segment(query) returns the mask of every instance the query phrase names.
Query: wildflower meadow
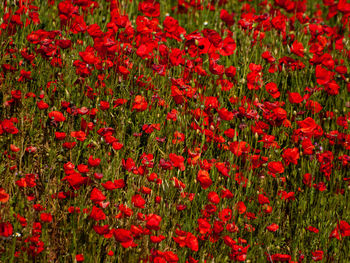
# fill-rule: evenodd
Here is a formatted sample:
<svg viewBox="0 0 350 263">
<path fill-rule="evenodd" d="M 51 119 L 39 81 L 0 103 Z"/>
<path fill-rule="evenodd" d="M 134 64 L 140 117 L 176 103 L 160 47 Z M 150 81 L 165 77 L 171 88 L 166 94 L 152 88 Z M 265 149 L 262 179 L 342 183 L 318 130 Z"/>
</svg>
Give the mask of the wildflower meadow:
<svg viewBox="0 0 350 263">
<path fill-rule="evenodd" d="M 350 2 L 344 0 L 85 0 L 4 0 L 0 4 L 0 262 L 152 262 L 156 263 L 289 262 L 350 262 Z"/>
</svg>

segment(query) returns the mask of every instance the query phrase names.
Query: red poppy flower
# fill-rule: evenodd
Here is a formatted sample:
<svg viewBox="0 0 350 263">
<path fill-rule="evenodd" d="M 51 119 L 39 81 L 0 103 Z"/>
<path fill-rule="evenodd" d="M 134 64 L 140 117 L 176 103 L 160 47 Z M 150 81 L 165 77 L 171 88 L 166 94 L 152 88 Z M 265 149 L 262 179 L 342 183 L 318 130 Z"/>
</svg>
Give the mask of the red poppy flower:
<svg viewBox="0 0 350 263">
<path fill-rule="evenodd" d="M 49 213 L 42 213 L 40 216 L 41 221 L 44 222 L 51 222 L 52 220 L 52 215 Z"/>
<path fill-rule="evenodd" d="M 150 236 L 150 241 L 153 243 L 159 243 L 166 238 L 165 236 L 161 235 L 157 236 Z"/>
<path fill-rule="evenodd" d="M 291 256 L 287 254 L 271 254 L 273 255 L 267 254 L 267 261 L 274 262 L 289 262 L 291 260 Z"/>
<path fill-rule="evenodd" d="M 241 156 L 243 154 L 249 153 L 251 147 L 250 146 L 247 142 L 241 141 L 236 141 L 232 143 L 231 143 L 229 147 L 230 150 L 233 154 L 237 156 Z"/>
<path fill-rule="evenodd" d="M 86 64 L 90 64 L 93 65 L 97 63 L 98 63 L 98 59 L 95 55 L 94 53 L 95 51 L 93 47 L 89 46 L 87 47 L 86 47 L 85 51 L 79 52 L 79 54 L 81 58 Z"/>
<path fill-rule="evenodd" d="M 259 90 L 262 85 L 262 67 L 261 65 L 257 65 L 253 63 L 250 63 L 249 68 L 251 70 L 247 75 L 247 86 L 249 90 Z"/>
<path fill-rule="evenodd" d="M 294 92 L 287 92 L 288 94 L 288 98 L 290 103 L 294 104 L 298 104 L 302 102 L 303 101 L 303 97 L 298 93 L 296 92 L 292 93 Z"/>
<path fill-rule="evenodd" d="M 334 228 L 329 237 L 330 238 L 334 238 L 334 237 L 338 239 L 339 240 L 341 240 L 342 237 L 345 237 L 350 236 L 350 224 L 343 220 L 340 220 L 336 227 L 337 228 Z"/>
<path fill-rule="evenodd" d="M 76 15 L 77 16 L 73 16 L 73 21 L 70 28 L 70 31 L 74 34 L 82 33 L 86 31 L 87 30 L 87 26 L 85 21 L 84 20 L 84 16 Z"/>
<path fill-rule="evenodd" d="M 5 190 L 2 188 L 0 188 L 0 202 L 2 203 L 6 203 L 9 199 L 9 194 L 7 194 Z"/>
<path fill-rule="evenodd" d="M 305 138 L 302 142 L 301 144 L 303 149 L 303 154 L 308 155 L 312 155 L 313 153 L 313 151 L 315 147 L 312 142 L 309 138 Z"/>
<path fill-rule="evenodd" d="M 123 247 L 125 248 L 129 247 L 133 247 L 137 246 L 133 241 L 133 239 L 131 231 L 129 230 L 119 228 L 117 229 L 113 229 L 113 234 L 116 240 L 116 241 L 120 242 Z"/>
<path fill-rule="evenodd" d="M 273 223 L 272 224 L 266 227 L 266 229 L 270 231 L 271 232 L 276 232 L 279 228 L 279 226 L 277 224 Z"/>
<path fill-rule="evenodd" d="M 299 157 L 300 159 L 299 149 L 295 147 L 293 148 L 288 148 L 284 150 L 282 155 L 283 159 L 287 166 L 291 163 L 297 165 L 298 161 Z"/>
<path fill-rule="evenodd" d="M 310 226 L 305 229 L 311 232 L 316 233 L 316 234 L 319 233 L 319 229 L 315 228 L 317 227 Z"/>
<path fill-rule="evenodd" d="M 100 101 L 100 109 L 103 111 L 107 110 L 111 107 L 110 106 L 109 102 L 105 101 Z"/>
<path fill-rule="evenodd" d="M 96 221 L 105 220 L 106 218 L 106 217 L 105 213 L 102 211 L 103 210 L 95 206 L 93 206 L 92 210 L 89 216 L 91 218 L 95 220 Z"/>
<path fill-rule="evenodd" d="M 4 238 L 11 236 L 13 233 L 13 227 L 11 223 L 9 222 L 0 222 L 0 237 L 6 237 Z"/>
<path fill-rule="evenodd" d="M 323 258 L 324 252 L 321 250 L 317 250 L 312 252 L 311 251 L 312 257 L 312 259 L 315 261 L 321 261 Z"/>
<path fill-rule="evenodd" d="M 229 111 L 225 108 L 221 108 L 223 109 L 218 110 L 218 113 L 219 115 L 222 120 L 229 121 L 233 119 L 234 118 L 234 114 L 230 111 Z"/>
<path fill-rule="evenodd" d="M 182 156 L 171 153 L 169 154 L 169 158 L 171 161 L 173 166 L 178 168 L 182 171 L 186 170 L 185 169 L 184 162 L 184 157 Z"/>
<path fill-rule="evenodd" d="M 20 72 L 20 76 L 18 80 L 20 82 L 24 82 L 26 80 L 30 80 L 32 79 L 31 75 L 31 71 L 26 71 L 22 69 Z"/>
<path fill-rule="evenodd" d="M 77 254 L 76 257 L 75 256 L 77 262 L 81 262 L 84 261 L 84 257 L 83 254 Z"/>
<path fill-rule="evenodd" d="M 231 14 L 229 14 L 227 10 L 223 9 L 220 12 L 220 19 L 224 21 L 225 22 L 227 26 L 232 26 L 234 23 L 234 17 L 233 13 Z"/>
<path fill-rule="evenodd" d="M 316 101 L 310 100 L 308 100 L 305 106 L 308 110 L 310 110 L 312 114 L 316 114 L 320 112 L 321 111 L 323 107 Z"/>
<path fill-rule="evenodd" d="M 48 108 L 50 106 L 48 104 L 41 100 L 38 102 L 37 101 L 37 105 L 40 110 L 43 110 Z"/>
<path fill-rule="evenodd" d="M 116 185 L 111 181 L 108 181 L 104 183 L 101 183 L 101 186 L 105 188 L 107 190 L 112 190 L 117 189 Z"/>
<path fill-rule="evenodd" d="M 209 67 L 210 72 L 214 75 L 219 75 L 219 76 L 223 75 L 225 71 L 225 67 L 223 65 L 219 65 L 216 61 L 210 60 Z"/>
<path fill-rule="evenodd" d="M 71 149 L 74 148 L 77 143 L 75 142 L 66 142 L 62 144 L 62 147 L 67 149 Z"/>
<path fill-rule="evenodd" d="M 153 214 L 149 214 L 151 215 L 148 215 L 146 224 L 146 228 L 150 230 L 156 230 L 156 231 L 160 229 L 160 223 L 162 219 L 159 215 Z"/>
<path fill-rule="evenodd" d="M 114 150 L 118 150 L 122 149 L 124 145 L 122 143 L 118 142 L 114 142 L 112 143 L 112 147 Z"/>
<path fill-rule="evenodd" d="M 67 39 L 59 39 L 61 40 L 56 40 L 56 44 L 62 49 L 66 49 L 71 47 L 71 40 Z"/>
<path fill-rule="evenodd" d="M 135 169 L 136 169 L 135 163 L 133 159 L 131 158 L 126 159 L 128 160 L 122 159 L 122 165 L 124 169 L 130 172 L 131 171 Z"/>
<path fill-rule="evenodd" d="M 268 63 L 272 63 L 275 62 L 276 59 L 273 57 L 270 51 L 266 51 L 262 53 L 262 58 L 266 60 Z"/>
<path fill-rule="evenodd" d="M 259 194 L 258 196 L 258 200 L 259 204 L 263 205 L 266 204 L 270 204 L 270 202 L 268 198 L 269 197 L 264 196 L 263 194 Z"/>
<path fill-rule="evenodd" d="M 186 34 L 186 30 L 180 26 L 179 27 L 179 23 L 177 20 L 170 16 L 166 16 L 165 20 L 163 22 L 163 27 L 164 27 L 163 31 L 165 32 L 165 36 L 176 40 L 179 41 L 181 41 L 182 40 L 180 36 Z"/>
<path fill-rule="evenodd" d="M 233 193 L 228 189 L 224 188 L 225 189 L 221 190 L 221 198 L 226 198 L 230 199 L 234 197 Z"/>
<path fill-rule="evenodd" d="M 229 67 L 225 69 L 225 75 L 230 78 L 234 78 L 236 74 L 237 70 L 236 67 L 232 66 L 229 66 Z"/>
<path fill-rule="evenodd" d="M 247 208 L 246 208 L 245 204 L 241 201 L 239 201 L 236 205 L 236 209 L 238 210 L 239 214 L 243 214 L 245 213 Z"/>
<path fill-rule="evenodd" d="M 209 202 L 216 204 L 218 204 L 220 202 L 220 198 L 218 194 L 217 193 L 212 191 L 213 192 L 209 192 L 207 197 Z"/>
<path fill-rule="evenodd" d="M 66 119 L 61 112 L 57 111 L 53 111 L 49 113 L 49 118 L 57 122 L 64 122 Z"/>
<path fill-rule="evenodd" d="M 88 173 L 89 171 L 89 169 L 87 165 L 83 164 L 79 164 L 77 167 L 78 171 L 81 173 Z"/>
<path fill-rule="evenodd" d="M 225 222 L 230 220 L 232 217 L 232 210 L 228 208 L 226 208 L 222 210 L 219 213 L 219 218 L 223 221 Z"/>
<path fill-rule="evenodd" d="M 238 137 L 238 131 L 237 133 L 234 129 L 230 128 L 226 130 L 225 129 L 224 133 L 226 136 L 230 138 L 234 138 L 235 136 Z"/>
<path fill-rule="evenodd" d="M 215 166 L 218 170 L 220 173 L 221 174 L 227 177 L 230 177 L 229 172 L 230 171 L 229 168 L 228 168 L 226 163 L 217 162 L 216 161 Z"/>
<path fill-rule="evenodd" d="M 333 80 L 331 81 L 325 85 L 325 91 L 326 91 L 328 95 L 330 95 L 334 96 L 339 94 L 339 90 L 340 88 L 338 84 Z"/>
<path fill-rule="evenodd" d="M 55 138 L 58 140 L 62 140 L 66 138 L 66 133 L 64 132 L 55 132 Z"/>
<path fill-rule="evenodd" d="M 144 206 L 146 202 L 142 197 L 141 195 L 137 194 L 135 194 L 132 198 L 131 200 L 135 207 L 140 208 L 145 208 L 145 206 Z"/>
<path fill-rule="evenodd" d="M 88 162 L 89 166 L 94 167 L 100 166 L 99 165 L 101 161 L 101 159 L 99 158 L 94 159 L 92 155 L 91 154 L 88 160 Z"/>
<path fill-rule="evenodd" d="M 324 85 L 328 83 L 333 79 L 334 73 L 330 71 L 329 71 L 321 66 L 322 65 L 317 65 L 316 68 L 316 80 L 319 85 Z"/>
<path fill-rule="evenodd" d="M 109 234 L 110 230 L 109 229 L 109 225 L 100 226 L 96 225 L 94 225 L 93 228 L 96 233 L 100 235 L 104 235 Z"/>
<path fill-rule="evenodd" d="M 293 192 L 280 191 L 279 190 L 278 195 L 281 195 L 281 199 L 284 200 L 288 201 L 290 200 L 294 201 L 292 200 L 295 200 L 295 193 Z"/>
<path fill-rule="evenodd" d="M 106 200 L 106 196 L 102 193 L 102 191 L 97 188 L 94 188 L 91 193 L 90 196 L 90 200 L 94 202 L 95 203 L 96 203 Z"/>
<path fill-rule="evenodd" d="M 143 96 L 139 95 L 137 95 L 134 100 L 134 101 L 133 105 L 132 110 L 135 110 L 139 112 L 144 111 L 147 109 L 148 105 L 147 101 L 146 100 Z"/>
<path fill-rule="evenodd" d="M 267 83 L 265 87 L 266 91 L 274 98 L 276 99 L 277 98 L 280 96 L 280 92 L 279 91 L 276 84 L 273 82 L 269 83 Z"/>
<path fill-rule="evenodd" d="M 222 56 L 229 56 L 233 54 L 236 48 L 236 42 L 230 37 L 226 37 L 221 43 L 222 46 L 220 50 L 219 51 Z"/>
<path fill-rule="evenodd" d="M 283 32 L 285 32 L 286 28 L 286 25 L 287 17 L 281 14 L 282 15 L 275 16 L 271 21 L 272 26 L 277 30 Z"/>
<path fill-rule="evenodd" d="M 79 141 L 85 141 L 86 137 L 86 133 L 85 132 L 80 130 L 81 131 L 75 131 L 71 132 L 71 136 L 75 138 Z"/>
<path fill-rule="evenodd" d="M 61 180 L 64 181 L 68 181 L 69 185 L 75 189 L 79 189 L 80 187 L 81 186 L 87 184 L 89 178 L 81 176 L 81 174 L 79 173 L 74 172 L 71 174 L 66 176 Z"/>
<path fill-rule="evenodd" d="M 199 170 L 197 175 L 197 179 L 200 183 L 202 188 L 205 189 L 207 189 L 212 183 L 212 181 L 210 177 L 208 172 L 205 170 Z"/>
<path fill-rule="evenodd" d="M 342 237 L 350 236 L 350 224 L 343 220 L 340 220 L 338 224 L 339 230 L 340 228 L 340 233 Z"/>
<path fill-rule="evenodd" d="M 303 57 L 304 57 L 304 49 L 303 44 L 297 41 L 294 41 L 291 48 L 291 52 L 298 56 Z"/>
<path fill-rule="evenodd" d="M 177 48 L 173 48 L 175 49 L 172 49 L 169 55 L 169 60 L 170 58 L 171 65 L 176 66 L 181 65 L 179 64 L 184 64 L 185 60 L 183 57 L 184 56 L 184 52 L 181 50 Z"/>
<path fill-rule="evenodd" d="M 310 117 L 309 117 L 302 121 L 297 121 L 297 123 L 300 128 L 301 129 L 298 129 L 302 134 L 308 137 L 314 137 L 312 136 L 318 137 L 322 135 L 323 133 L 323 132 L 322 128 L 318 125 L 316 123 L 314 119 Z"/>
<path fill-rule="evenodd" d="M 201 235 L 202 233 L 202 235 L 207 233 L 211 231 L 211 226 L 209 222 L 208 223 L 207 219 L 203 218 L 200 218 L 197 220 L 198 224 L 198 228 Z"/>
<path fill-rule="evenodd" d="M 176 230 L 176 233 L 180 236 L 176 237 L 173 237 L 173 240 L 181 246 L 179 247 L 185 247 L 185 246 L 189 248 L 193 251 L 198 251 L 199 246 L 198 245 L 198 241 L 197 237 L 192 234 L 192 233 L 179 230 Z"/>
<path fill-rule="evenodd" d="M 113 108 L 117 107 L 126 103 L 126 102 L 129 100 L 120 98 L 113 101 L 114 106 L 113 107 Z"/>
<path fill-rule="evenodd" d="M 284 172 L 284 167 L 282 163 L 283 162 L 276 161 L 272 161 L 274 162 L 269 162 L 268 167 L 269 171 L 271 174 L 282 173 Z"/>
<path fill-rule="evenodd" d="M 177 178 L 175 177 L 173 177 L 170 179 L 174 181 L 174 186 L 179 189 L 182 189 L 186 188 L 186 185 L 181 181 Z"/>
<path fill-rule="evenodd" d="M 159 17 L 160 15 L 160 4 L 154 0 L 145 0 L 147 1 L 140 2 L 138 6 L 138 10 L 141 12 L 145 15 L 151 17 Z"/>
</svg>

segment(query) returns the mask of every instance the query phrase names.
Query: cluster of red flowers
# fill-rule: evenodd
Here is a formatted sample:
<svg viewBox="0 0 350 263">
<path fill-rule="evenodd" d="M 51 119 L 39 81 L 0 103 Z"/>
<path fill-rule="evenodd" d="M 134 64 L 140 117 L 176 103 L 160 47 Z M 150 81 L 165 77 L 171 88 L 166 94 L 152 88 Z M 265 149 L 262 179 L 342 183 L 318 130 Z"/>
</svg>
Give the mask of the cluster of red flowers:
<svg viewBox="0 0 350 263">
<path fill-rule="evenodd" d="M 78 219 L 79 229 L 90 231 L 106 243 L 126 249 L 146 248 L 137 258 L 146 262 L 177 262 L 182 260 L 191 263 L 209 260 L 225 252 L 223 260 L 244 261 L 255 256 L 249 252 L 264 248 L 263 255 L 268 262 L 300 262 L 339 259 L 341 252 L 329 252 L 340 242 L 349 242 L 350 231 L 349 214 L 329 205 L 326 224 L 310 215 L 311 206 L 324 206 L 328 199 L 347 201 L 350 181 L 346 171 L 350 168 L 350 136 L 348 131 L 350 120 L 350 85 L 348 69 L 350 54 L 346 34 L 350 29 L 350 4 L 345 1 L 324 0 L 314 8 L 311 0 L 239 1 L 233 5 L 228 0 L 212 1 L 178 1 L 163 14 L 167 4 L 154 0 L 132 1 L 105 0 L 103 4 L 89 0 L 50 1 L 37 7 L 32 0 L 5 1 L 0 28 L 0 39 L 9 38 L 0 47 L 4 58 L 1 62 L 0 81 L 1 92 L 0 119 L 1 171 L 12 177 L 0 181 L 0 239 L 17 239 L 11 250 L 0 244 L 0 250 L 20 256 L 41 257 L 44 250 L 58 254 L 59 248 L 48 248 L 47 237 L 68 228 L 62 224 Z M 291 252 L 291 245 L 297 226 L 304 236 L 324 234 L 328 240 L 305 251 L 301 247 L 297 256 Z M 286 234 L 285 248 L 269 250 L 268 237 Z M 219 24 L 198 23 L 204 14 L 216 14 Z M 76 247 L 66 253 L 83 253 L 74 255 L 76 261 L 83 261 L 91 251 L 78 251 Z M 303 225 L 292 225 L 300 213 L 309 217 Z M 55 13 L 51 18 L 38 17 L 42 10 Z M 135 7 L 137 14 L 130 15 L 126 11 L 128 5 Z M 74 237 L 75 242 L 91 242 L 86 239 Z M 114 251 L 108 249 L 107 256 L 114 257 Z M 57 15 L 52 26 L 48 21 Z M 56 229 L 47 231 L 46 224 Z M 314 198 L 325 200 L 319 204 Z M 181 20 L 187 18 L 188 25 Z"/>
</svg>

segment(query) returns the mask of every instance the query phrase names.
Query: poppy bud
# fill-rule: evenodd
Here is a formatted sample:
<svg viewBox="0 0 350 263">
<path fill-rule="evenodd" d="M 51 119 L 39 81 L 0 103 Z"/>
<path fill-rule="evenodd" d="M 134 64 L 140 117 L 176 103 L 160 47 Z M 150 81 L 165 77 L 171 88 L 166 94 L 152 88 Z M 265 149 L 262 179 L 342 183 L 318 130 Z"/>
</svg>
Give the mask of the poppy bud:
<svg viewBox="0 0 350 263">
<path fill-rule="evenodd" d="M 258 139 L 259 135 L 256 131 L 254 135 L 255 139 Z"/>
</svg>

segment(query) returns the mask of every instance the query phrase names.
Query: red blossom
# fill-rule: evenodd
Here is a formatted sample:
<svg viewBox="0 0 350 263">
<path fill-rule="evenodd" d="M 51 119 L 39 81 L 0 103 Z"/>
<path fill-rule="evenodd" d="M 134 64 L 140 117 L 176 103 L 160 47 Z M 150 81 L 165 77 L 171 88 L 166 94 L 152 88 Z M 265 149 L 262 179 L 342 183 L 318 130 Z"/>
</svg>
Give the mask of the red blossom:
<svg viewBox="0 0 350 263">
<path fill-rule="evenodd" d="M 283 162 L 275 161 L 273 162 L 269 162 L 268 167 L 268 169 L 271 174 L 283 173 L 284 171 L 284 167 L 282 163 Z"/>
<path fill-rule="evenodd" d="M 0 188 L 0 203 L 4 203 L 8 202 L 9 198 L 9 194 L 7 193 L 6 192 L 3 188 Z"/>
<path fill-rule="evenodd" d="M 135 194 L 132 198 L 131 200 L 135 207 L 140 208 L 145 208 L 145 206 L 144 206 L 146 202 L 142 197 L 141 195 L 137 194 Z"/>
<path fill-rule="evenodd" d="M 160 15 L 160 6 L 159 2 L 158 2 L 154 0 L 145 0 L 147 1 L 140 2 L 138 6 L 138 10 L 147 16 L 152 17 L 159 17 Z"/>
<path fill-rule="evenodd" d="M 205 189 L 207 189 L 212 183 L 212 181 L 210 177 L 208 172 L 204 170 L 199 170 L 197 175 L 197 179 L 200 183 L 202 188 Z"/>
<path fill-rule="evenodd" d="M 146 228 L 150 230 L 159 230 L 160 228 L 160 223 L 162 219 L 159 215 L 153 214 L 152 214 L 148 215 L 148 216 L 146 224 Z"/>
<path fill-rule="evenodd" d="M 49 113 L 49 118 L 57 122 L 64 122 L 66 119 L 62 113 L 57 111 L 53 111 Z"/>
</svg>

